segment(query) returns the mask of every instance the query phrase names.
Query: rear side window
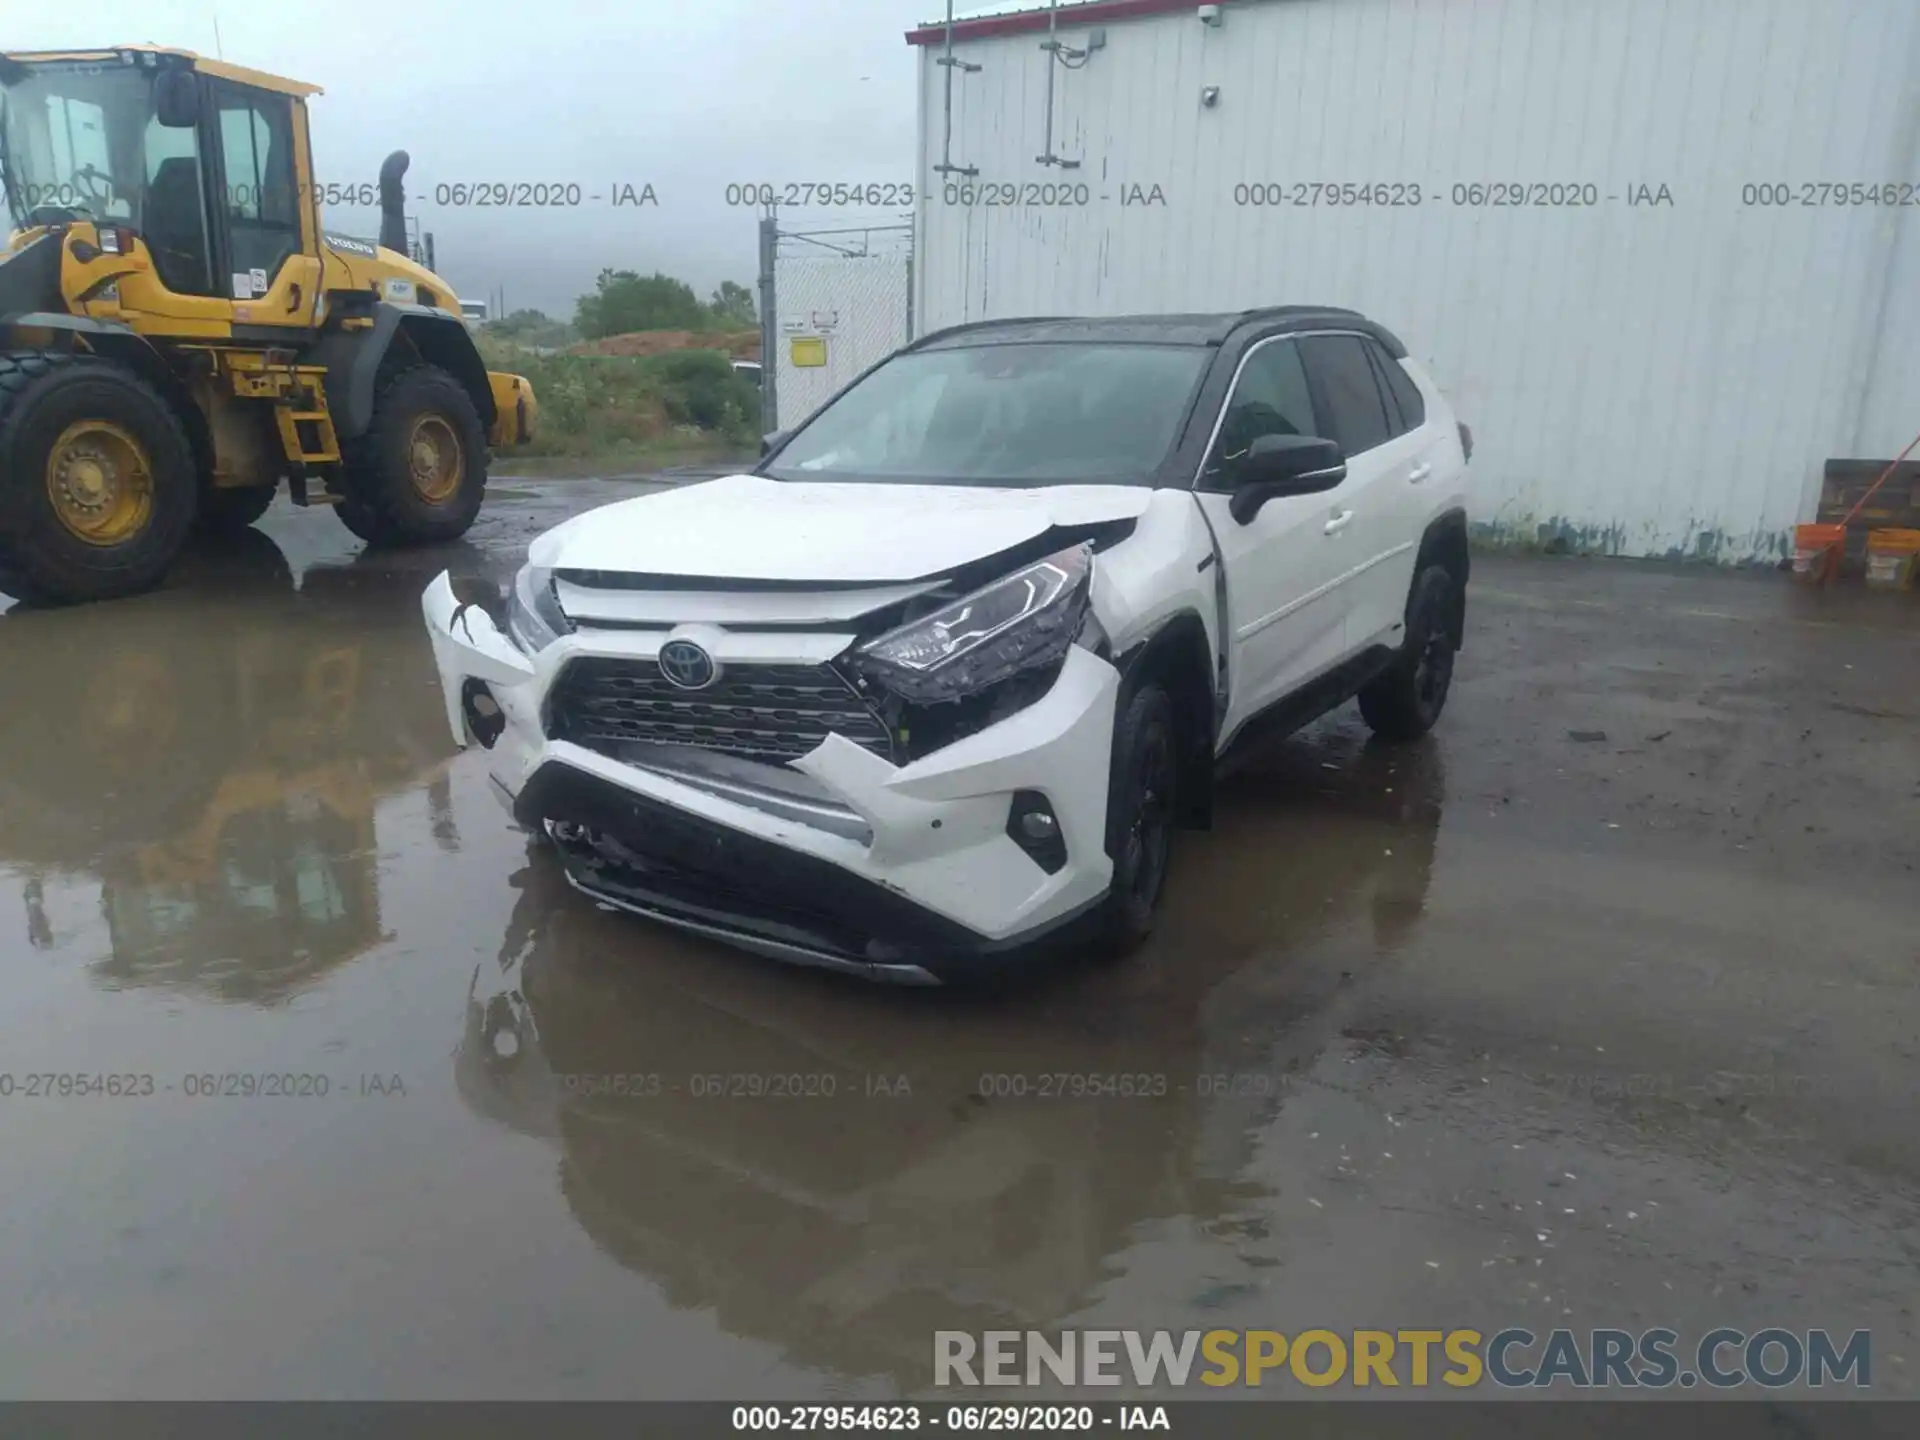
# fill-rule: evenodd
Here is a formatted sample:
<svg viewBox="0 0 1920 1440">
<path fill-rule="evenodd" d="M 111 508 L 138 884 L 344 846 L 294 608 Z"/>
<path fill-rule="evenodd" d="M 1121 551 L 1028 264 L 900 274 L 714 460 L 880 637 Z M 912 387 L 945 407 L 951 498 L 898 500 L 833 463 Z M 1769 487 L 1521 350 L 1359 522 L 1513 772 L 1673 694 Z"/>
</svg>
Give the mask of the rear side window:
<svg viewBox="0 0 1920 1440">
<path fill-rule="evenodd" d="M 1324 403 L 1323 423 L 1328 434 L 1348 455 L 1356 455 L 1381 445 L 1391 438 L 1396 427 L 1390 423 L 1388 408 L 1367 353 L 1367 341 L 1356 335 L 1309 336 L 1300 342 L 1304 357 Z"/>
<path fill-rule="evenodd" d="M 1388 386 L 1393 407 L 1397 408 L 1399 419 L 1397 430 L 1401 433 L 1419 428 L 1425 421 L 1424 400 L 1417 386 L 1402 365 L 1391 357 L 1379 343 L 1369 341 L 1368 347 L 1380 375 Z"/>
</svg>

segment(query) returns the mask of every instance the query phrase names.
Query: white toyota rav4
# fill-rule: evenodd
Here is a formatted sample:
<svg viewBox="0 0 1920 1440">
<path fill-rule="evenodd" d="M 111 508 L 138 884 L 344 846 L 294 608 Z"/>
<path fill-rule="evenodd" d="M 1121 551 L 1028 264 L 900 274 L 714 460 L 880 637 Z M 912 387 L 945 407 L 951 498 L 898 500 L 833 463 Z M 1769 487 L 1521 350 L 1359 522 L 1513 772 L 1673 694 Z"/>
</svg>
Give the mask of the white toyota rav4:
<svg viewBox="0 0 1920 1440">
<path fill-rule="evenodd" d="M 503 606 L 463 604 L 443 574 L 423 600 L 455 739 L 486 748 L 491 775 L 521 826 L 555 843 L 574 886 L 598 900 L 775 957 L 916 984 L 959 978 L 1058 942 L 1125 949 L 1149 930 L 1176 829 L 1208 824 L 1214 777 L 1232 747 L 1295 728 L 1356 696 L 1368 725 L 1393 740 L 1421 736 L 1441 713 L 1463 631 L 1468 567 L 1464 474 L 1472 439 L 1426 372 L 1382 326 L 1346 309 L 1288 307 L 1225 315 L 995 321 L 932 333 L 872 368 L 796 429 L 770 437 L 754 471 L 613 504 L 572 518 L 535 540 Z"/>
</svg>

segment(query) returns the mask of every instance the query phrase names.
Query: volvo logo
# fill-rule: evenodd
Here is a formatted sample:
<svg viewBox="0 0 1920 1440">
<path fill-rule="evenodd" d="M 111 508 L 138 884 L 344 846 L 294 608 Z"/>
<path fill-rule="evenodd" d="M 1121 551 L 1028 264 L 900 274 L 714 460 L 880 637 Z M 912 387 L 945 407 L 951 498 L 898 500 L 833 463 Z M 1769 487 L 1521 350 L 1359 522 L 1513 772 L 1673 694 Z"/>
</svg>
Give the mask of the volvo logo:
<svg viewBox="0 0 1920 1440">
<path fill-rule="evenodd" d="M 669 683 L 684 689 L 701 689 L 712 685 L 718 677 L 719 668 L 710 653 L 694 641 L 683 639 L 672 639 L 663 644 L 658 653 L 658 664 L 663 676 Z"/>
</svg>

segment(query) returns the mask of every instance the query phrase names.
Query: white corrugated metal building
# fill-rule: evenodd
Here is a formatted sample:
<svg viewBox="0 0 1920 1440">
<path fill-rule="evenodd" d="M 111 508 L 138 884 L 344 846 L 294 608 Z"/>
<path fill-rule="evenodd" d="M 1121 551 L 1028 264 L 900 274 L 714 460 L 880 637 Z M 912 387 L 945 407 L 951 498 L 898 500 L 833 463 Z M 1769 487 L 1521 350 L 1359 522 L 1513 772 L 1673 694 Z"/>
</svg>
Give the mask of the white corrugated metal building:
<svg viewBox="0 0 1920 1440">
<path fill-rule="evenodd" d="M 1005 315 L 1232 309 L 1293 301 L 1355 306 L 1388 325 L 1427 363 L 1475 430 L 1475 519 L 1490 538 L 1527 543 L 1561 537 L 1581 550 L 1741 561 L 1779 558 L 1795 522 L 1813 518 L 1825 459 L 1893 457 L 1920 428 L 1920 10 L 1917 0 L 1227 0 L 1085 0 L 977 11 L 948 28 L 943 17 L 909 34 L 920 66 L 918 235 L 914 269 L 915 331 Z"/>
</svg>

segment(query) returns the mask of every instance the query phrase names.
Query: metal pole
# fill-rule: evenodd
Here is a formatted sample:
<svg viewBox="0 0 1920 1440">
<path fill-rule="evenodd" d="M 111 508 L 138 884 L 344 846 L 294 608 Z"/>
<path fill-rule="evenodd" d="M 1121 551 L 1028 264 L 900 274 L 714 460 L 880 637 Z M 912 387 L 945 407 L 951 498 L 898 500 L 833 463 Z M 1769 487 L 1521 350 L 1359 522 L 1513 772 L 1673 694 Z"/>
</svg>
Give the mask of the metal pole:
<svg viewBox="0 0 1920 1440">
<path fill-rule="evenodd" d="M 951 167 L 952 98 L 953 82 L 953 0 L 948 0 L 947 9 L 944 56 L 942 62 L 944 73 L 944 124 L 942 161 L 938 171 L 942 174 L 950 173 Z"/>
<path fill-rule="evenodd" d="M 1057 64 L 1057 12 L 1058 0 L 1052 0 L 1048 18 L 1048 41 L 1042 47 L 1047 55 L 1047 80 L 1045 104 L 1046 111 L 1044 152 L 1037 160 L 1044 165 L 1056 163 L 1053 151 L 1053 123 L 1055 72 Z"/>
<path fill-rule="evenodd" d="M 1057 38 L 1058 0 L 1052 0 L 1048 15 L 1048 38 L 1040 47 L 1047 55 L 1045 153 L 1036 158 L 1037 163 L 1068 169 L 1080 168 L 1080 161 L 1063 159 L 1054 153 L 1054 115 L 1055 71 L 1062 63 L 1063 53 L 1082 60 L 1089 52 L 1062 45 Z"/>
<path fill-rule="evenodd" d="M 759 286 L 761 347 L 761 423 L 763 436 L 778 430 L 777 377 L 777 341 L 779 330 L 776 308 L 775 264 L 778 240 L 777 219 L 770 213 L 761 219 L 759 227 L 759 251 L 760 263 Z"/>
<path fill-rule="evenodd" d="M 960 61 L 953 56 L 954 20 L 952 0 L 947 1 L 945 52 L 937 64 L 944 68 L 944 126 L 942 162 L 933 169 L 940 175 L 960 174 L 970 177 L 978 174 L 977 167 L 953 165 L 951 159 L 953 74 L 956 68 L 964 72 L 977 72 L 982 68 L 979 64 Z"/>
</svg>

